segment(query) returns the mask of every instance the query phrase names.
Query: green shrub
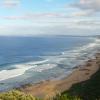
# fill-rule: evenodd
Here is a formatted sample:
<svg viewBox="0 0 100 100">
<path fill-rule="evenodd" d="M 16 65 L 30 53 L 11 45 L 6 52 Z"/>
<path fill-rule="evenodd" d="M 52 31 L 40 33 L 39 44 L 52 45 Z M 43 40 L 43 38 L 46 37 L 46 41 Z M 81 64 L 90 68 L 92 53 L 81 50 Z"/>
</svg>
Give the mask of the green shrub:
<svg viewBox="0 0 100 100">
<path fill-rule="evenodd" d="M 31 95 L 27 95 L 19 91 L 15 90 L 11 91 L 3 93 L 0 94 L 0 100 L 40 100 L 36 98 Z"/>
<path fill-rule="evenodd" d="M 41 100 L 37 98 L 36 98 L 31 95 L 28 95 L 27 93 L 27 95 L 19 91 L 15 90 L 11 91 L 3 93 L 0 94 L 0 100 Z M 63 95 L 58 95 L 52 100 L 79 100 L 81 99 L 74 97 L 70 97 L 72 96 L 65 94 L 61 94 Z"/>
</svg>

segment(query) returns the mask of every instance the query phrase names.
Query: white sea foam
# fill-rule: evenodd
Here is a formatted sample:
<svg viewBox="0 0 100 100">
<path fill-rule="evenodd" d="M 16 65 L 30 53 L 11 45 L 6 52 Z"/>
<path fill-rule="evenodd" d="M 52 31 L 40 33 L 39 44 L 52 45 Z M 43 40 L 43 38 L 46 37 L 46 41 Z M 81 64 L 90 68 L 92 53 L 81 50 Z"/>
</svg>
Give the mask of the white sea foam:
<svg viewBox="0 0 100 100">
<path fill-rule="evenodd" d="M 31 62 L 29 62 L 26 64 L 33 65 L 44 63 L 50 61 L 47 59 L 42 61 L 37 61 L 33 62 L 35 61 Z"/>
<path fill-rule="evenodd" d="M 11 70 L 4 70 L 0 71 L 0 81 L 6 80 L 7 79 L 16 77 L 24 74 L 25 72 L 26 71 L 34 67 L 37 67 L 35 66 L 30 66 L 24 65 L 20 64 L 22 65 L 15 65 L 16 68 Z"/>
<path fill-rule="evenodd" d="M 55 64 L 42 64 L 44 65 L 40 65 L 34 68 L 31 69 L 36 72 L 41 72 L 46 70 L 51 69 L 55 67 L 57 67 L 57 65 Z"/>
<path fill-rule="evenodd" d="M 72 52 L 77 52 L 75 53 L 80 54 L 80 52 L 86 50 L 87 52 L 88 48 L 90 51 L 90 49 L 94 49 L 95 46 L 96 48 L 99 44 L 100 46 L 99 42 L 100 44 L 100 39 L 95 39 L 94 42 L 93 42 L 81 47 L 76 48 L 78 49 L 72 50 Z"/>
<path fill-rule="evenodd" d="M 1 81 L 12 78 L 22 75 L 28 70 L 32 68 L 34 69 L 34 71 L 40 72 L 44 70 L 49 69 L 54 67 L 52 65 L 52 67 L 48 65 L 49 66 L 44 66 L 47 68 L 43 68 L 42 65 L 39 69 L 39 66 L 37 69 L 37 64 L 39 64 L 47 62 L 49 60 L 43 60 L 45 61 L 40 61 L 32 62 L 23 64 L 11 65 L 16 69 L 8 70 L 1 70 L 0 73 L 0 81 Z M 48 67 L 49 67 L 50 68 L 48 68 Z"/>
<path fill-rule="evenodd" d="M 66 53 L 64 52 L 60 53 L 63 55 Z"/>
<path fill-rule="evenodd" d="M 90 56 L 89 57 L 92 55 L 89 55 L 88 51 L 95 50 L 96 47 L 100 46 L 100 39 L 94 39 L 94 41 L 93 42 L 88 44 L 81 47 L 77 47 L 77 48 L 73 50 L 67 51 L 63 52 L 65 51 L 61 52 L 61 55 L 53 56 L 54 57 L 51 56 L 47 57 L 51 60 L 50 61 L 54 63 L 54 62 L 57 63 L 61 63 L 63 61 L 64 64 L 64 60 L 65 61 L 67 65 L 74 64 L 72 62 L 76 63 L 76 61 L 77 63 L 79 59 L 80 61 L 82 57 L 82 61 L 84 57 L 84 61 L 87 59 L 89 58 L 87 58 L 85 59 L 86 56 Z"/>
</svg>

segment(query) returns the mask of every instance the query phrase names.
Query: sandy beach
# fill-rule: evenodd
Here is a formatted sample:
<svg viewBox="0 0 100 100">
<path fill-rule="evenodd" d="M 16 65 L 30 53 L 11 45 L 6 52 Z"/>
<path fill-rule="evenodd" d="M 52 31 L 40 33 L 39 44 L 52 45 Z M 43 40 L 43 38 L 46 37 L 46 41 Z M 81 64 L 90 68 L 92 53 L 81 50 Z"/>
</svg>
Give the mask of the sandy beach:
<svg viewBox="0 0 100 100">
<path fill-rule="evenodd" d="M 85 62 L 84 65 L 77 66 L 75 70 L 74 68 L 74 71 L 68 76 L 60 80 L 49 80 L 43 81 L 39 83 L 33 85 L 21 87 L 20 90 L 27 94 L 32 94 L 33 96 L 45 98 L 53 97 L 57 94 L 65 91 L 71 88 L 73 84 L 79 83 L 87 80 L 91 78 L 91 76 L 99 70 L 100 66 L 99 67 L 100 63 L 100 53 L 97 53 L 94 59 L 91 59 Z"/>
</svg>

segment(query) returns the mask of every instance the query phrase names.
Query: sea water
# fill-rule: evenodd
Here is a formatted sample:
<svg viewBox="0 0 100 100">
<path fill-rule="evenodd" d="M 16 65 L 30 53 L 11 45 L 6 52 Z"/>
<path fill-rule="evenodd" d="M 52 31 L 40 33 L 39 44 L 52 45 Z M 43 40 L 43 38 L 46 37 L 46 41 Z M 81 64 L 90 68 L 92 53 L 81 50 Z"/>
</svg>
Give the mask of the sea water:
<svg viewBox="0 0 100 100">
<path fill-rule="evenodd" d="M 46 80 L 53 79 L 61 78 L 68 75 L 73 71 L 75 67 L 83 63 L 92 57 L 96 53 L 100 46 L 100 40 L 94 37 L 90 37 L 72 36 L 44 36 L 40 37 L 0 37 L 0 91 L 3 91 L 8 90 L 14 88 L 20 87 L 22 85 L 26 84 L 35 83 Z"/>
</svg>

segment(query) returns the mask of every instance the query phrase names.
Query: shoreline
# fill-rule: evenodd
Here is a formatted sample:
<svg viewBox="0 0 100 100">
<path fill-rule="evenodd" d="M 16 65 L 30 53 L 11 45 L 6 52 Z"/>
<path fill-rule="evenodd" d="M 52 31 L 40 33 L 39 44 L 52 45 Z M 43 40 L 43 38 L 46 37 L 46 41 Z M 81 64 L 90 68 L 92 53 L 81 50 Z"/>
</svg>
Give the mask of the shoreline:
<svg viewBox="0 0 100 100">
<path fill-rule="evenodd" d="M 70 89 L 72 86 L 73 85 L 77 83 L 79 83 L 87 80 L 91 78 L 92 75 L 96 73 L 99 69 L 100 68 L 99 66 L 100 62 L 99 64 L 100 60 L 100 53 L 96 53 L 95 58 L 93 59 L 91 59 L 85 62 L 85 64 L 83 65 L 76 66 L 76 68 L 71 74 L 66 77 L 63 78 L 59 80 L 48 80 L 42 81 L 38 83 L 31 85 L 26 85 L 21 87 L 20 90 L 25 93 L 28 94 L 32 94 L 34 96 L 42 98 L 48 98 L 56 96 L 56 94 L 59 94 Z"/>
</svg>

